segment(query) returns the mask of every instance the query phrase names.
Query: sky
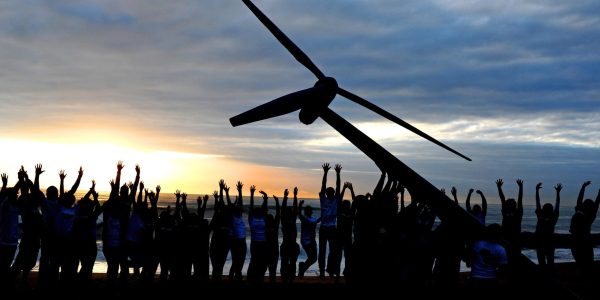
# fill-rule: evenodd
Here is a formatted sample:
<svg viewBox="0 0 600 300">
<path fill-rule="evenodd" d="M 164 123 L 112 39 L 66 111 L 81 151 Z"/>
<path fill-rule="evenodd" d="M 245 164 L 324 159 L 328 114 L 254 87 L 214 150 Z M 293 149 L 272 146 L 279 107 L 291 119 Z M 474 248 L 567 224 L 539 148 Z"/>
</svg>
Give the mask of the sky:
<svg viewBox="0 0 600 300">
<path fill-rule="evenodd" d="M 98 179 L 99 189 L 107 190 L 118 159 L 125 162 L 124 178 L 132 180 L 134 164 L 141 164 L 143 180 L 150 186 L 161 184 L 165 191 L 183 190 L 192 193 L 212 193 L 221 177 L 232 186 L 237 179 L 274 194 L 298 185 L 302 197 L 315 197 L 320 187 L 322 162 L 342 163 L 344 181 L 352 181 L 358 193 L 370 192 L 379 177 L 379 171 L 369 159 L 320 120 L 307 127 L 299 122 L 296 113 L 235 128 L 228 123 L 230 117 L 288 93 L 313 86 L 315 79 L 271 35 L 240 1 L 226 0 L 178 1 L 124 0 L 80 1 L 0 1 L 0 169 L 13 182 L 22 163 L 33 175 L 33 165 L 43 162 L 42 186 L 58 184 L 58 171 L 65 168 L 70 186 L 80 165 L 85 168 L 83 187 L 93 178 Z M 594 198 L 600 186 L 600 12 L 599 1 L 485 1 L 463 0 L 408 1 L 366 0 L 290 1 L 258 0 L 254 2 L 329 76 L 335 77 L 340 85 L 405 120 L 474 160 L 469 163 L 338 95 L 330 106 L 439 188 L 457 186 L 461 202 L 469 188 L 481 189 L 493 203 L 497 198 L 494 180 L 504 178 L 507 197 L 516 197 L 515 178 L 525 179 L 525 201 L 532 202 L 535 183 L 544 181 L 543 200 L 553 201 L 552 184 L 563 182 L 563 203 L 573 203 L 582 181 L 592 180 L 586 197 Z"/>
</svg>

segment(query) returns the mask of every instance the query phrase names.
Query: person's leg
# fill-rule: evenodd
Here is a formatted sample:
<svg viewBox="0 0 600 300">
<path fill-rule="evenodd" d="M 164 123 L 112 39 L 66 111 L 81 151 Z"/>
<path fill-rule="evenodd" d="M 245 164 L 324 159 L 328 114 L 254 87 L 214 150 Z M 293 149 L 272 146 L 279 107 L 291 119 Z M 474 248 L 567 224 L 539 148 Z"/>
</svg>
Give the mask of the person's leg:
<svg viewBox="0 0 600 300">
<path fill-rule="evenodd" d="M 321 226 L 319 230 L 319 238 L 318 259 L 318 264 L 319 268 L 320 276 L 323 277 L 325 273 L 326 263 L 326 257 L 327 247 L 328 235 L 327 237 L 328 232 L 327 228 L 323 226 Z"/>
</svg>

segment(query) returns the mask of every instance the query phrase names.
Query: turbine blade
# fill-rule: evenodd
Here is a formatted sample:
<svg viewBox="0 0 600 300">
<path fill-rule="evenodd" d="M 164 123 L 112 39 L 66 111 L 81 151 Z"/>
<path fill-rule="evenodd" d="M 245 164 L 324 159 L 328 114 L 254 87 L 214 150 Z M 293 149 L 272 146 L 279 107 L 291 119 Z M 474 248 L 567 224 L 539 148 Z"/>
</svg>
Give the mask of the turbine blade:
<svg viewBox="0 0 600 300">
<path fill-rule="evenodd" d="M 314 88 L 304 89 L 281 97 L 261 105 L 235 116 L 230 118 L 230 122 L 234 127 L 279 116 L 296 111 L 303 107 L 306 100 L 316 95 Z"/>
<path fill-rule="evenodd" d="M 326 77 L 318 68 L 303 51 L 288 38 L 280 29 L 249 0 L 242 0 L 244 3 L 263 24 L 274 36 L 294 57 L 295 59 L 308 69 L 319 79 Z"/>
<path fill-rule="evenodd" d="M 471 159 L 455 150 L 442 143 L 425 133 L 401 119 L 390 113 L 370 102 L 354 94 L 341 88 L 338 88 L 338 94 L 358 104 L 363 106 L 384 117 L 390 120 L 420 136 L 457 155 L 471 162 Z"/>
</svg>

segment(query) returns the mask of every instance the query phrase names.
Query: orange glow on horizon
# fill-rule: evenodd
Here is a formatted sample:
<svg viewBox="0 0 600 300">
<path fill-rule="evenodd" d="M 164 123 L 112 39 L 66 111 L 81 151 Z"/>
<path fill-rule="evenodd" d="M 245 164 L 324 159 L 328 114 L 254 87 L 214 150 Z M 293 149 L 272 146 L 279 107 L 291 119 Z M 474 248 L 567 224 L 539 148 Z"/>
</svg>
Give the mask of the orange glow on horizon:
<svg viewBox="0 0 600 300">
<path fill-rule="evenodd" d="M 72 135 L 64 142 L 54 142 L 34 140 L 0 138 L 0 148 L 4 154 L 0 157 L 0 173 L 8 173 L 10 185 L 16 181 L 17 170 L 24 165 L 32 181 L 35 174 L 34 165 L 42 162 L 45 171 L 40 178 L 40 184 L 43 190 L 51 185 L 59 186 L 58 170 L 66 170 L 65 190 L 70 188 L 76 178 L 79 166 L 83 166 L 84 172 L 79 191 L 84 191 L 89 188 L 91 179 L 96 179 L 98 191 L 109 191 L 109 180 L 114 178 L 116 173 L 116 161 L 123 160 L 125 167 L 122 174 L 121 184 L 131 181 L 135 178 L 134 166 L 139 163 L 141 170 L 141 180 L 145 182 L 147 188 L 154 189 L 157 185 L 161 185 L 163 193 L 170 193 L 178 189 L 191 194 L 210 194 L 218 188 L 218 182 L 222 177 L 231 188 L 231 196 L 236 195 L 235 184 L 239 180 L 244 183 L 244 196 L 248 196 L 250 185 L 256 185 L 258 190 L 264 190 L 270 195 L 274 194 L 282 197 L 284 188 L 290 188 L 290 194 L 295 185 L 299 187 L 299 198 L 313 198 L 317 196 L 320 177 L 313 177 L 312 172 L 307 173 L 289 169 L 258 165 L 229 158 L 218 154 L 185 152 L 176 150 L 157 149 L 150 146 L 146 149 L 133 147 L 135 143 L 105 136 L 82 137 L 79 142 L 73 142 L 77 137 Z"/>
</svg>

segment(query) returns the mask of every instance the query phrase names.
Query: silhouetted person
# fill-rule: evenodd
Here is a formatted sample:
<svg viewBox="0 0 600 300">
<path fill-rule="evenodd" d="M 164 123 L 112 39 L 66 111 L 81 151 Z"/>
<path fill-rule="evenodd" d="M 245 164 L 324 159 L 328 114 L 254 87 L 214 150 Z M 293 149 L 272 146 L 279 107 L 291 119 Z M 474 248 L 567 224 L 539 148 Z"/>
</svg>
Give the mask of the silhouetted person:
<svg viewBox="0 0 600 300">
<path fill-rule="evenodd" d="M 41 165 L 36 165 L 36 170 L 35 183 L 31 182 L 25 172 L 22 181 L 20 181 L 19 186 L 21 193 L 18 203 L 19 209 L 21 216 L 22 233 L 21 240 L 19 244 L 19 250 L 12 267 L 13 274 L 17 275 L 22 272 L 22 278 L 25 285 L 28 286 L 28 279 L 31 269 L 35 266 L 40 248 L 40 243 L 43 227 L 43 221 L 40 209 L 41 204 L 44 199 L 44 195 L 39 189 L 39 176 L 43 171 Z"/>
<path fill-rule="evenodd" d="M 297 238 L 297 231 L 296 222 L 298 215 L 298 206 L 297 197 L 298 189 L 296 186 L 293 192 L 294 198 L 292 207 L 287 205 L 287 197 L 284 197 L 281 208 L 281 213 L 282 217 L 281 221 L 282 233 L 282 243 L 280 248 L 281 266 L 281 275 L 283 283 L 291 283 L 295 280 L 296 272 L 296 265 L 300 249 L 296 240 Z"/>
<path fill-rule="evenodd" d="M 466 210 L 472 215 L 483 225 L 485 225 L 485 221 L 487 213 L 487 202 L 485 197 L 483 193 L 479 190 L 475 192 L 480 195 L 481 199 L 481 205 L 476 204 L 472 207 L 471 208 L 470 200 L 473 190 L 474 189 L 470 189 L 467 196 L 466 201 Z"/>
<path fill-rule="evenodd" d="M 497 286 L 498 280 L 503 267 L 508 264 L 508 260 L 506 251 L 500 243 L 501 227 L 497 224 L 489 224 L 485 233 L 483 239 L 476 241 L 473 245 L 471 252 L 471 284 L 477 289 L 487 290 L 487 292 L 490 292 L 489 288 L 493 288 Z"/>
<path fill-rule="evenodd" d="M 465 239 L 457 222 L 452 219 L 446 219 L 441 222 L 434 232 L 436 245 L 435 246 L 436 259 L 433 273 L 434 277 L 434 284 L 439 287 L 448 288 L 456 287 L 459 283 L 460 269 L 460 263 L 465 252 Z M 459 205 L 456 188 L 452 186 L 451 193 L 455 201 L 455 204 Z M 467 198 L 467 209 L 470 210 L 470 197 L 474 189 L 470 189 Z M 486 221 L 479 218 L 480 214 L 474 215 L 482 224 Z M 479 213 L 482 213 L 480 205 L 475 205 L 476 208 L 479 207 Z"/>
<path fill-rule="evenodd" d="M 61 247 L 56 251 L 60 268 L 60 279 L 63 284 L 71 285 L 77 273 L 77 257 L 74 228 L 76 212 L 75 201 L 75 195 L 83 175 L 83 169 L 80 167 L 76 181 L 68 192 L 64 193 L 64 180 L 66 176 L 64 170 L 59 172 L 60 180 L 60 190 L 59 207 L 54 224 L 54 229 L 56 236 L 57 242 Z"/>
<path fill-rule="evenodd" d="M 250 210 L 248 218 L 248 222 L 250 227 L 251 237 L 251 257 L 247 273 L 248 281 L 252 283 L 261 283 L 263 282 L 268 263 L 268 252 L 266 232 L 266 221 L 267 203 L 268 195 L 263 191 L 258 192 L 263 195 L 263 202 L 261 206 L 257 207 L 254 206 L 254 200 L 251 193 L 250 204 Z"/>
<path fill-rule="evenodd" d="M 213 268 L 212 273 L 212 280 L 218 282 L 222 280 L 223 268 L 230 248 L 229 243 L 230 238 L 229 237 L 231 221 L 231 213 L 226 207 L 223 198 L 223 192 L 225 185 L 224 181 L 222 179 L 219 183 L 220 191 L 213 193 L 215 200 L 214 212 L 213 217 L 210 223 L 210 228 L 213 233 L 211 237 L 210 246 L 210 253 L 211 263 Z"/>
<path fill-rule="evenodd" d="M 209 269 L 209 235 L 210 231 L 208 222 L 205 218 L 205 212 L 209 196 L 205 195 L 202 199 L 199 195 L 197 202 L 197 215 L 192 215 L 190 230 L 190 237 L 192 240 L 191 258 L 194 271 L 193 278 L 203 283 L 208 281 Z"/>
<path fill-rule="evenodd" d="M 591 227 L 596 217 L 599 205 L 600 205 L 600 189 L 595 201 L 589 199 L 583 200 L 586 187 L 592 182 L 589 181 L 585 181 L 582 186 L 579 193 L 575 210 L 576 211 L 571 220 L 570 232 L 571 232 L 573 238 L 571 251 L 576 263 L 584 276 L 590 275 L 594 259 L 593 246 L 591 238 Z"/>
<path fill-rule="evenodd" d="M 148 194 L 150 205 L 148 220 L 147 232 L 145 233 L 148 243 L 145 247 L 145 253 L 146 251 L 144 266 L 142 272 L 142 276 L 146 284 L 147 283 L 152 283 L 155 277 L 156 271 L 160 262 L 161 241 L 159 234 L 160 217 L 158 211 L 158 206 L 157 204 L 160 196 L 161 186 L 157 184 L 156 189 L 156 194 L 151 191 Z"/>
<path fill-rule="evenodd" d="M 345 267 L 343 273 L 347 278 L 351 277 L 353 260 L 352 262 L 352 247 L 353 242 L 352 237 L 355 212 L 354 213 L 355 208 L 354 204 L 355 195 L 352 184 L 349 182 L 345 182 L 340 197 L 343 201 L 338 209 L 337 230 L 337 235 L 338 239 L 337 243 L 338 247 L 337 260 L 335 264 L 337 272 L 337 278 L 339 278 L 339 272 L 342 256 L 343 255 L 345 263 Z M 347 200 L 343 200 L 346 189 L 350 190 L 352 202 Z"/>
<path fill-rule="evenodd" d="M 229 197 L 228 188 L 226 188 L 227 194 L 228 209 L 232 210 L 230 243 L 232 264 L 229 275 L 229 280 L 239 282 L 243 280 L 242 271 L 247 253 L 246 234 L 246 227 L 243 215 L 243 192 L 242 194 L 243 183 L 239 181 L 236 186 L 238 193 L 238 195 L 234 204 L 232 204 Z M 251 194 L 254 194 L 255 187 L 251 185 Z"/>
<path fill-rule="evenodd" d="M 516 180 L 519 189 L 518 194 L 518 200 L 516 201 L 512 198 L 506 199 L 502 190 L 503 180 L 499 178 L 496 183 L 502 206 L 502 228 L 505 238 L 512 244 L 520 250 L 520 242 L 521 226 L 523 214 L 523 206 L 522 202 L 523 192 L 523 182 L 520 178 Z"/>
<path fill-rule="evenodd" d="M 103 243 L 103 252 L 107 262 L 107 276 L 109 284 L 113 284 L 119 275 L 124 282 L 128 277 L 128 270 L 126 244 L 125 240 L 127 232 L 127 228 L 130 215 L 130 208 L 131 204 L 135 199 L 135 195 L 139 180 L 140 167 L 136 165 L 136 176 L 135 183 L 131 183 L 127 185 L 120 186 L 121 174 L 123 164 L 120 160 L 117 165 L 117 173 L 115 181 L 111 181 L 111 193 L 108 200 L 104 205 L 103 214 L 103 223 L 104 223 L 102 235 Z"/>
<path fill-rule="evenodd" d="M 50 288 L 55 286 L 56 281 L 58 278 L 58 271 L 59 269 L 56 252 L 58 251 L 59 247 L 56 240 L 56 235 L 54 231 L 54 224 L 59 207 L 58 199 L 59 197 L 59 190 L 54 186 L 49 186 L 46 190 L 46 197 L 43 201 L 41 206 L 43 223 L 44 224 L 42 232 L 40 257 L 39 262 L 39 283 L 42 288 Z"/>
<path fill-rule="evenodd" d="M 75 244 L 76 258 L 81 267 L 78 274 L 80 281 L 85 284 L 91 282 L 94 264 L 97 256 L 97 246 L 96 242 L 97 232 L 97 219 L 102 211 L 102 208 L 98 200 L 98 194 L 95 190 L 95 181 L 92 181 L 92 186 L 85 196 L 77 202 L 75 219 L 73 228 Z M 89 199 L 92 195 L 93 200 Z"/>
<path fill-rule="evenodd" d="M 299 263 L 299 269 L 298 276 L 301 280 L 305 273 L 317 260 L 316 228 L 317 224 L 321 221 L 321 218 L 315 218 L 312 216 L 313 210 L 311 206 L 308 206 L 304 208 L 303 214 L 299 214 L 299 218 L 301 222 L 301 243 L 302 247 L 306 253 L 307 257 L 306 261 Z M 299 210 L 301 212 L 305 201 L 301 200 L 299 206 Z"/>
<path fill-rule="evenodd" d="M 554 208 L 551 203 L 546 203 L 542 208 L 540 201 L 539 191 L 542 187 L 542 183 L 538 183 L 536 186 L 536 208 L 535 212 L 537 217 L 537 223 L 535 232 L 537 243 L 537 256 L 539 265 L 543 267 L 553 268 L 554 264 L 554 254 L 555 250 L 554 241 L 554 236 L 555 226 L 559 217 L 560 193 L 562 186 L 560 183 L 555 186 L 556 194 L 556 200 Z"/>
<path fill-rule="evenodd" d="M 279 199 L 273 194 L 273 198 L 275 202 L 275 215 L 268 214 L 266 220 L 266 228 L 267 250 L 267 263 L 269 274 L 269 283 L 276 283 L 276 275 L 277 267 L 279 260 L 279 229 L 281 217 Z M 288 199 L 289 191 L 285 189 L 284 194 L 284 201 Z"/>
<path fill-rule="evenodd" d="M 321 212 L 321 223 L 319 231 L 319 256 L 318 258 L 320 278 L 324 278 L 326 270 L 332 276 L 336 275 L 337 270 L 333 270 L 328 266 L 333 266 L 335 260 L 337 250 L 336 239 L 336 229 L 337 213 L 340 200 L 340 174 L 342 167 L 340 164 L 336 164 L 334 169 L 336 172 L 336 188 L 327 187 L 327 174 L 331 167 L 326 163 L 322 165 L 324 173 L 320 193 L 319 193 Z M 329 244 L 329 255 L 327 258 L 327 265 L 326 262 L 327 245 Z"/>
<path fill-rule="evenodd" d="M 18 220 L 18 186 L 13 188 L 7 188 L 7 182 L 8 178 L 6 174 L 2 174 L 2 188 L 0 191 L 0 287 L 4 290 L 11 285 L 10 277 L 10 268 L 14 258 L 20 236 Z M 19 171 L 19 183 L 22 180 L 24 171 Z"/>
<path fill-rule="evenodd" d="M 145 222 L 145 216 L 147 214 L 148 207 L 144 203 L 143 199 L 144 183 L 142 180 L 139 184 L 140 193 L 139 191 L 136 201 L 131 201 L 132 211 L 128 221 L 127 231 L 125 240 L 127 255 L 130 260 L 130 266 L 133 267 L 133 277 L 141 277 L 140 269 L 143 265 L 144 259 L 144 253 L 146 250 L 144 247 L 144 234 L 146 231 L 147 222 Z"/>
</svg>

